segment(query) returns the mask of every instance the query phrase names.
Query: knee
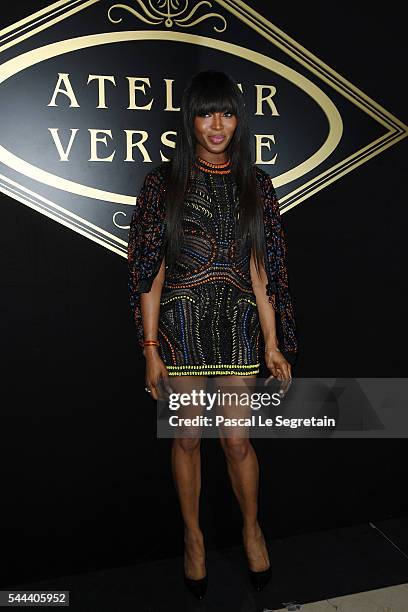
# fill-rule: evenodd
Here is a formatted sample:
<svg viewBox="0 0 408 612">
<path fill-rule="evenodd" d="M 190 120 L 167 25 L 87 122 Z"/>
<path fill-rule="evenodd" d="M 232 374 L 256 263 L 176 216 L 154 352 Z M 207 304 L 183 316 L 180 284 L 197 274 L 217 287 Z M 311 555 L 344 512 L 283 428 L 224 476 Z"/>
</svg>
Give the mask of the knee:
<svg viewBox="0 0 408 612">
<path fill-rule="evenodd" d="M 184 438 L 175 438 L 173 444 L 178 448 L 185 452 L 189 453 L 193 453 L 198 451 L 200 447 L 200 443 L 201 441 L 199 437 L 195 437 L 191 438 L 186 437 Z"/>
<path fill-rule="evenodd" d="M 250 450 L 250 442 L 248 438 L 240 438 L 228 437 L 222 439 L 222 446 L 226 456 L 228 460 L 235 461 L 243 461 L 247 456 Z"/>
</svg>

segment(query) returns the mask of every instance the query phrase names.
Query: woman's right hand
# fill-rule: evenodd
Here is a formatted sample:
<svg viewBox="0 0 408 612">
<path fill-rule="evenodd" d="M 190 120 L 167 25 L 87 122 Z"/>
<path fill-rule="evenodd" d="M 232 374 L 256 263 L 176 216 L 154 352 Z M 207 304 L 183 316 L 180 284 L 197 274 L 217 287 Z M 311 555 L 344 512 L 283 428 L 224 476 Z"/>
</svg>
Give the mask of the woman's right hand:
<svg viewBox="0 0 408 612">
<path fill-rule="evenodd" d="M 154 346 L 144 347 L 143 353 L 146 360 L 146 369 L 145 384 L 151 391 L 150 395 L 155 400 L 164 399 L 163 392 L 172 393 L 173 391 L 170 385 L 169 376 L 165 365 L 159 354 L 157 347 Z"/>
</svg>

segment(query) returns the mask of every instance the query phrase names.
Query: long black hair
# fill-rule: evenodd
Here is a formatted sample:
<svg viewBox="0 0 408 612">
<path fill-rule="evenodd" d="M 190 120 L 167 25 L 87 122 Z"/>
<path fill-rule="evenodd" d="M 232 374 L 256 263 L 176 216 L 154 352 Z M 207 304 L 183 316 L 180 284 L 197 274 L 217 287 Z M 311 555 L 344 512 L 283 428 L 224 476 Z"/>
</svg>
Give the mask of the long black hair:
<svg viewBox="0 0 408 612">
<path fill-rule="evenodd" d="M 173 264 L 178 254 L 182 239 L 182 206 L 187 193 L 189 181 L 196 157 L 196 138 L 194 132 L 194 120 L 197 115 L 216 112 L 229 112 L 237 117 L 237 125 L 227 150 L 227 154 L 231 161 L 231 171 L 235 179 L 239 204 L 239 218 L 237 226 L 237 238 L 244 239 L 249 238 L 258 273 L 265 252 L 263 216 L 263 204 L 257 187 L 256 168 L 251 156 L 248 120 L 242 92 L 234 79 L 226 73 L 207 69 L 194 75 L 185 89 L 182 96 L 179 125 L 177 133 L 175 152 L 171 161 L 167 163 L 166 198 L 166 263 Z"/>
</svg>

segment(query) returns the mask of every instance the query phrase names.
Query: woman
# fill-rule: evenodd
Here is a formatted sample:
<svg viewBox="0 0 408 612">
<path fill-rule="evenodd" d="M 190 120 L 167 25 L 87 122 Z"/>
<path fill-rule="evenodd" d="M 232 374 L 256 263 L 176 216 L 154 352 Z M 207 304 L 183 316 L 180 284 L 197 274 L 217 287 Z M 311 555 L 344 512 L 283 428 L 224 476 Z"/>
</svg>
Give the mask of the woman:
<svg viewBox="0 0 408 612">
<path fill-rule="evenodd" d="M 284 236 L 277 199 L 269 175 L 254 165 L 251 158 L 249 130 L 243 96 L 236 82 L 223 72 L 205 71 L 195 75 L 183 93 L 179 128 L 174 156 L 170 163 L 164 163 L 149 172 L 140 191 L 130 225 L 128 250 L 130 299 L 139 342 L 146 360 L 146 389 L 154 399 L 158 398 L 162 382 L 168 391 L 181 392 L 204 388 L 208 377 L 230 381 L 239 386 L 256 377 L 259 371 L 258 341 L 261 329 L 265 344 L 265 363 L 273 377 L 283 380 L 291 377 L 291 366 L 277 346 L 281 334 L 283 351 L 297 353 L 297 341 L 294 315 L 288 284 Z M 259 591 L 272 575 L 265 540 L 257 519 L 258 465 L 257 458 L 248 436 L 220 437 L 233 489 L 239 503 L 243 519 L 243 540 L 252 585 Z M 200 600 L 204 595 L 207 585 L 203 535 L 200 529 L 198 512 L 200 489 L 200 436 L 174 438 L 172 449 L 172 468 L 184 522 L 184 581 Z"/>
</svg>

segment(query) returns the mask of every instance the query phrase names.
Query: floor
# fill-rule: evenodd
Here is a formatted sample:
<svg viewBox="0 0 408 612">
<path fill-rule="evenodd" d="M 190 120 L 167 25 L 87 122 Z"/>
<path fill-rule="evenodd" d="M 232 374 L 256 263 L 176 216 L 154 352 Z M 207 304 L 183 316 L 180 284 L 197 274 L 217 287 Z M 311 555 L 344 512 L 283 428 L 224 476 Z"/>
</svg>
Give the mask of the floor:
<svg viewBox="0 0 408 612">
<path fill-rule="evenodd" d="M 291 610 L 300 610 L 304 612 L 406 612 L 408 609 L 408 584 L 402 584 L 391 587 L 364 592 L 342 597 L 332 598 L 322 601 L 301 605 L 287 603 L 285 607 L 279 609 L 279 612 Z"/>
<path fill-rule="evenodd" d="M 408 517 L 332 530 L 327 530 L 278 539 L 268 543 L 273 574 L 272 580 L 260 594 L 253 591 L 246 575 L 246 560 L 241 546 L 223 550 L 211 550 L 207 551 L 208 590 L 204 601 L 196 601 L 185 588 L 182 581 L 182 558 L 178 557 L 139 565 L 111 568 L 105 570 L 62 577 L 30 584 L 2 586 L 3 591 L 8 588 L 30 590 L 34 589 L 63 590 L 70 592 L 70 610 L 77 612 L 170 612 L 174 611 L 243 612 L 266 612 L 288 610 L 301 610 L 307 612 L 408 612 Z"/>
</svg>

